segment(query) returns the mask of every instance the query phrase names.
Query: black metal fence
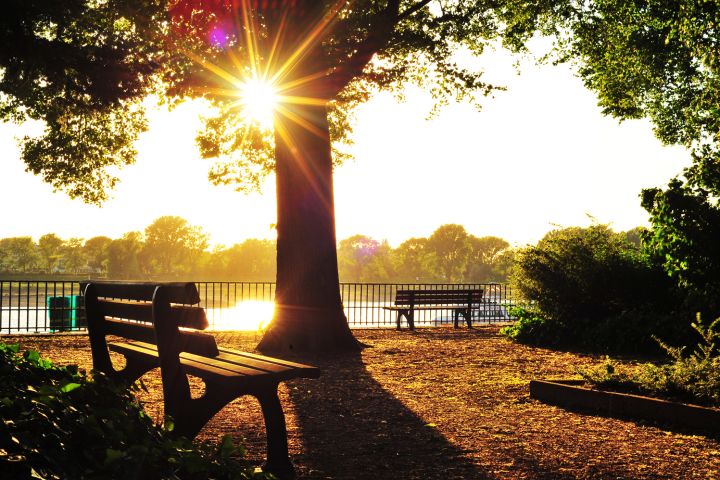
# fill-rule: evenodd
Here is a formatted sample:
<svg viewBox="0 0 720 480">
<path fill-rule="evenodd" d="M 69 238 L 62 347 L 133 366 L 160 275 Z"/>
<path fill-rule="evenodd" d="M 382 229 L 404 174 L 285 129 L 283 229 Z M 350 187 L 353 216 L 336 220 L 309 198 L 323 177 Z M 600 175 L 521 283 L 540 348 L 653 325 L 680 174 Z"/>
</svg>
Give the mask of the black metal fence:
<svg viewBox="0 0 720 480">
<path fill-rule="evenodd" d="M 0 334 L 40 333 L 84 330 L 86 326 L 83 299 L 78 281 L 0 280 Z M 407 284 L 341 283 L 341 294 L 345 312 L 351 328 L 395 327 L 396 312 L 381 308 L 393 305 L 396 291 L 402 289 L 440 289 L 479 288 L 484 290 L 483 301 L 473 311 L 473 323 L 494 323 L 511 321 L 508 308 L 514 304 L 510 286 L 503 284 Z M 211 328 L 218 330 L 259 330 L 272 318 L 275 282 L 196 282 L 201 298 L 201 305 L 206 309 Z M 421 326 L 432 326 L 452 323 L 453 310 L 420 310 L 415 313 L 415 324 Z"/>
</svg>

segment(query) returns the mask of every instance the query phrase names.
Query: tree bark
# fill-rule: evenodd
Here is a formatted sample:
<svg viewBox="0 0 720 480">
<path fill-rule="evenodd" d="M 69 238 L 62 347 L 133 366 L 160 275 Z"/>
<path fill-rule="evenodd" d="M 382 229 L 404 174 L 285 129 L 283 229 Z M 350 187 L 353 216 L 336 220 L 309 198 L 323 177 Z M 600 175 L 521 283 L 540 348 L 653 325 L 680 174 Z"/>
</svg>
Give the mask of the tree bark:
<svg viewBox="0 0 720 480">
<path fill-rule="evenodd" d="M 358 350 L 359 344 L 350 331 L 343 309 L 340 295 L 337 260 L 331 149 L 328 128 L 327 111 L 324 106 L 294 105 L 283 109 L 290 114 L 277 113 L 275 123 L 277 202 L 277 277 L 274 316 L 258 347 L 260 351 L 269 353 L 300 352 L 323 354 L 334 352 Z"/>
</svg>

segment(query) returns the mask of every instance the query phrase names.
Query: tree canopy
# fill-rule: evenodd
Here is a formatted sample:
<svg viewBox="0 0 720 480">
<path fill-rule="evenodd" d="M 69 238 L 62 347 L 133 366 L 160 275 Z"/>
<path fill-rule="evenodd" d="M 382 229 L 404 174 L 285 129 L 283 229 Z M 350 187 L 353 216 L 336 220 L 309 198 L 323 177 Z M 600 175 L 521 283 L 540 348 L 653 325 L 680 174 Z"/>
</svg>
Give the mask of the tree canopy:
<svg viewBox="0 0 720 480">
<path fill-rule="evenodd" d="M 153 94 L 169 100 L 203 96 L 216 107 L 197 140 L 203 156 L 223 158 L 210 173 L 213 181 L 247 187 L 257 186 L 263 175 L 274 169 L 273 136 L 242 114 L 240 85 L 257 77 L 274 83 L 285 102 L 328 103 L 332 140 L 348 139 L 351 109 L 380 89 L 398 91 L 408 82 L 424 86 L 440 103 L 490 91 L 480 72 L 466 69 L 456 61 L 458 49 L 478 54 L 500 28 L 492 1 L 378 0 L 337 1 L 295 0 L 282 2 L 187 0 L 172 2 L 144 0 L 92 2 L 73 0 L 65 2 L 11 2 L 0 24 L 0 119 L 18 122 L 34 119 L 46 122 L 42 135 L 22 139 L 22 156 L 29 170 L 40 175 L 57 189 L 90 202 L 102 202 L 117 180 L 111 169 L 134 161 L 134 141 L 147 126 L 142 100 Z M 293 81 L 289 71 L 311 62 L 312 92 L 303 91 L 310 80 Z"/>
</svg>

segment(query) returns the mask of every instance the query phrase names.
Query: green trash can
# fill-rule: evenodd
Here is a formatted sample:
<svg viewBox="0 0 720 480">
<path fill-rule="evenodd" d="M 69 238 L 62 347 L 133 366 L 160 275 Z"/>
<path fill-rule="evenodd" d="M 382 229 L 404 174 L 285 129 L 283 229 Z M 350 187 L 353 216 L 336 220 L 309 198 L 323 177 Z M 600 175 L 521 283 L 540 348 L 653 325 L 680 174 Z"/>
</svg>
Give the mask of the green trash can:
<svg viewBox="0 0 720 480">
<path fill-rule="evenodd" d="M 77 295 L 71 295 L 67 296 L 48 296 L 46 300 L 46 305 L 48 310 L 50 331 L 62 331 L 73 330 L 79 328 L 83 328 L 87 326 L 84 304 L 84 297 Z"/>
</svg>

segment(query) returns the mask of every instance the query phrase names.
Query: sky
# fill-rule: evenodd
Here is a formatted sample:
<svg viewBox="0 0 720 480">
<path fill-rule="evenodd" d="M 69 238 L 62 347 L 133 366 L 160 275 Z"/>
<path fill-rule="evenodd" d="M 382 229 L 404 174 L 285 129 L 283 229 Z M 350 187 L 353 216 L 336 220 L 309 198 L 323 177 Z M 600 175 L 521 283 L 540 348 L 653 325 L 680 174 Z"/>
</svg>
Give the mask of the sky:
<svg viewBox="0 0 720 480">
<path fill-rule="evenodd" d="M 520 76 L 512 66 L 516 59 L 499 49 L 475 61 L 486 70 L 486 81 L 507 87 L 506 91 L 481 99 L 482 111 L 464 103 L 444 107 L 435 118 L 427 119 L 432 102 L 427 94 L 411 87 L 404 103 L 381 93 L 358 109 L 354 127 L 353 159 L 335 170 L 337 239 L 361 233 L 396 246 L 410 237 L 427 237 L 442 224 L 458 223 L 475 236 L 497 235 L 517 246 L 534 243 L 553 228 L 602 222 L 620 231 L 647 224 L 647 214 L 639 205 L 640 189 L 664 185 L 691 162 L 684 148 L 661 146 L 647 120 L 619 121 L 602 115 L 593 94 L 586 90 L 569 66 L 538 66 L 529 60 L 521 61 Z M 200 159 L 194 140 L 203 107 L 190 103 L 168 112 L 160 108 L 150 111 L 150 127 L 137 142 L 138 162 L 120 171 L 120 184 L 101 208 L 54 192 L 41 179 L 25 172 L 14 137 L 38 130 L 36 125 L 0 124 L 0 201 L 3 205 L 0 238 L 29 235 L 36 239 L 48 232 L 64 238 L 104 235 L 116 238 L 129 231 L 140 231 L 161 215 L 179 215 L 208 233 L 213 245 L 231 245 L 247 238 L 274 238 L 275 206 L 274 177 L 269 177 L 260 193 L 242 194 L 229 187 L 213 187 L 206 178 L 212 161 Z"/>
</svg>

